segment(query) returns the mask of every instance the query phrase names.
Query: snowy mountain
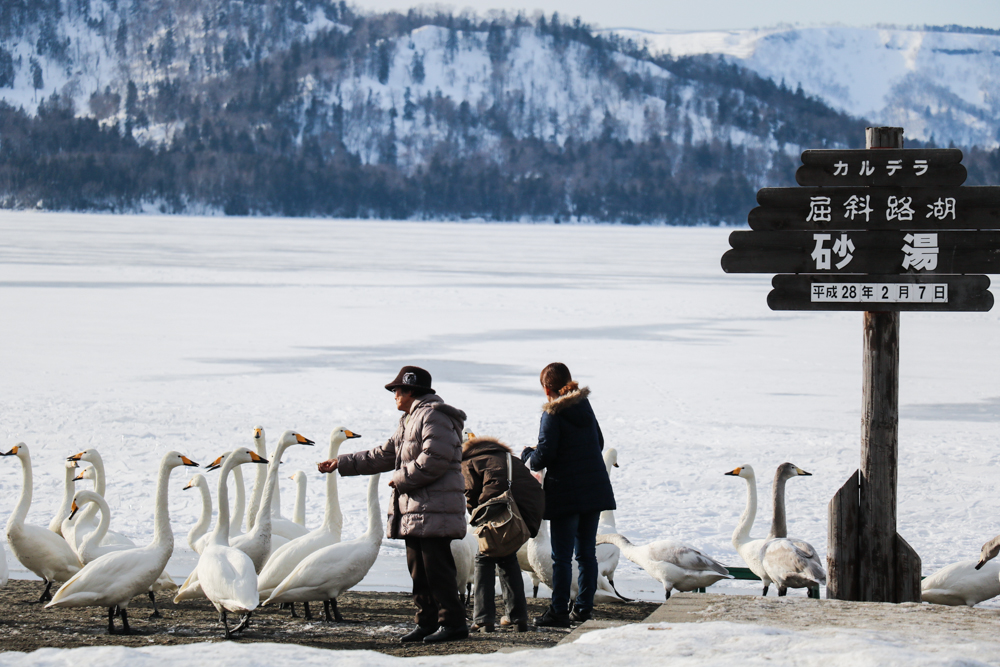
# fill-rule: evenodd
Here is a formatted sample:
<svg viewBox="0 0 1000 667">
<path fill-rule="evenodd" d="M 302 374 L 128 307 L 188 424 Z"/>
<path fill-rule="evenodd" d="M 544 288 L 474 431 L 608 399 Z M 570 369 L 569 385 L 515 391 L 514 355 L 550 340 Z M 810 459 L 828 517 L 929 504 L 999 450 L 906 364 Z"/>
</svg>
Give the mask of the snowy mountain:
<svg viewBox="0 0 1000 667">
<path fill-rule="evenodd" d="M 125 210 L 156 208 L 163 211 L 222 210 L 231 213 L 400 217 L 576 218 L 625 221 L 712 222 L 744 220 L 759 186 L 790 184 L 798 154 L 803 148 L 859 146 L 865 123 L 853 106 L 838 109 L 809 93 L 715 55 L 665 56 L 636 47 L 631 34 L 595 33 L 588 26 L 551 17 L 426 13 L 360 14 L 345 3 L 320 0 L 241 1 L 29 0 L 0 4 L 0 202 L 1 206 Z"/>
<path fill-rule="evenodd" d="M 799 87 L 835 108 L 879 124 L 905 127 L 908 138 L 962 146 L 997 147 L 1000 143 L 1000 35 L 997 31 L 827 27 L 805 28 L 780 27 L 771 29 L 717 32 L 652 33 L 635 30 L 618 30 L 613 33 L 646 44 L 652 53 L 679 56 L 714 54 L 792 88 Z"/>
</svg>

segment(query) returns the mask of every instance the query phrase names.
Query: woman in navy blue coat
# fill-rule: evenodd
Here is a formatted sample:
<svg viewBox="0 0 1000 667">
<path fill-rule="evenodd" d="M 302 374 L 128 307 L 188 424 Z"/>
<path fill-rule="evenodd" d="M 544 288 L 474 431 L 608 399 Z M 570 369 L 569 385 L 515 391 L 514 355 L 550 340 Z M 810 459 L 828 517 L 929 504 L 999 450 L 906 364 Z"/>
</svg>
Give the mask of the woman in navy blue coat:
<svg viewBox="0 0 1000 667">
<path fill-rule="evenodd" d="M 545 503 L 544 518 L 549 520 L 553 568 L 553 590 L 550 608 L 534 622 L 541 626 L 568 627 L 571 621 L 585 621 L 591 617 L 597 581 L 596 534 L 601 511 L 616 509 L 614 495 L 602 456 L 603 436 L 588 398 L 590 391 L 573 381 L 569 369 L 562 363 L 553 363 L 544 368 L 539 379 L 548 399 L 542 415 L 537 448 L 525 448 L 521 458 L 534 471 L 547 470 L 544 481 Z M 569 609 L 572 578 L 572 560 L 574 549 L 579 567 L 578 593 L 573 610 Z"/>
</svg>

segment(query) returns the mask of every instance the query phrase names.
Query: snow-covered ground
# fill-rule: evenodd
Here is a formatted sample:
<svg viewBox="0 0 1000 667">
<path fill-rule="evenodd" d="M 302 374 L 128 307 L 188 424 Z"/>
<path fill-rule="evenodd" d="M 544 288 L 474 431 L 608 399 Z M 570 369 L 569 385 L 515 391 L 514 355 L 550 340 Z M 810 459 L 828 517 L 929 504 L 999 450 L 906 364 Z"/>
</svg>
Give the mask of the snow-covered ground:
<svg viewBox="0 0 1000 667">
<path fill-rule="evenodd" d="M 971 667 L 996 664 L 1000 655 L 1000 643 L 980 641 L 942 643 L 939 639 L 893 632 L 848 630 L 835 628 L 797 631 L 723 622 L 679 624 L 639 624 L 589 633 L 571 644 L 506 654 L 469 654 L 399 658 L 369 651 L 334 651 L 284 644 L 240 644 L 225 642 L 139 649 L 119 647 L 97 647 L 73 649 L 43 649 L 30 654 L 0 652 L 0 667 L 25 667 L 39 665 L 50 667 L 82 667 L 126 663 L 135 667 L 186 666 L 193 664 L 210 664 L 220 667 L 252 667 L 278 664 L 319 665 L 326 667 L 388 667 L 400 665 L 468 665 L 561 667 L 567 664 L 642 667 L 668 664 L 680 667 L 729 667 L 733 665 L 793 665 L 797 667 L 922 667 L 932 665 Z"/>
<path fill-rule="evenodd" d="M 786 459 L 814 474 L 788 483 L 789 530 L 826 553 L 827 501 L 859 464 L 861 317 L 860 313 L 777 313 L 766 308 L 770 276 L 725 275 L 719 268 L 729 229 L 112 216 L 4 212 L 0 217 L 0 407 L 0 450 L 26 441 L 34 461 L 35 493 L 29 521 L 46 526 L 60 500 L 63 458 L 95 446 L 105 455 L 114 528 L 144 541 L 151 537 L 151 483 L 161 453 L 174 448 L 203 463 L 251 439 L 253 425 L 264 424 L 271 441 L 290 427 L 317 441 L 317 449 L 294 447 L 285 456 L 288 473 L 301 467 L 310 477 L 307 523 L 317 525 L 322 509 L 321 476 L 314 470 L 331 430 L 341 424 L 364 435 L 344 447 L 371 448 L 392 433 L 398 414 L 383 386 L 404 363 L 428 367 L 443 398 L 469 413 L 469 428 L 521 447 L 535 441 L 542 398 L 536 377 L 546 362 L 563 360 L 587 386 L 609 446 L 618 448 L 621 467 L 614 472 L 619 530 L 639 543 L 669 536 L 699 547 L 726 564 L 743 566 L 729 540 L 745 501 L 745 482 L 722 474 L 744 463 L 757 468 L 762 497 L 755 535 L 765 535 L 770 516 L 769 485 L 775 467 Z M 899 532 L 919 551 L 925 572 L 977 555 L 982 542 L 1000 531 L 1000 499 L 997 495 L 1000 349 L 996 313 L 903 314 L 901 338 Z M 169 571 L 179 577 L 194 563 L 183 536 L 200 511 L 200 499 L 182 490 L 188 474 L 176 472 L 170 502 L 178 546 Z M 410 586 L 401 550 L 386 547 L 363 588 L 405 590 Z M 340 485 L 347 538 L 363 532 L 365 480 L 344 478 Z M 640 570 L 624 562 L 616 579 L 621 592 L 659 601 L 663 591 Z M 0 459 L 0 521 L 5 521 L 21 489 L 17 460 Z M 285 482 L 284 514 L 291 516 L 293 485 Z M 757 585 L 732 583 L 723 590 L 755 592 Z M 12 576 L 28 576 L 10 555 Z"/>
</svg>

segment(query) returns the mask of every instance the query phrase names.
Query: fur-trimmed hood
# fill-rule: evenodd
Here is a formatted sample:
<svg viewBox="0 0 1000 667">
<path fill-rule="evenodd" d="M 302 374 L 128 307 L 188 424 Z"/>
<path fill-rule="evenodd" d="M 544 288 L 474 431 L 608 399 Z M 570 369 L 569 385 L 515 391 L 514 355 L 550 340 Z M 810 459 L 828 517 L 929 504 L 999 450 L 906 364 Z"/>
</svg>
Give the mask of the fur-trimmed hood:
<svg viewBox="0 0 1000 667">
<path fill-rule="evenodd" d="M 490 437 L 475 437 L 464 442 L 462 446 L 463 461 L 479 455 L 494 452 L 500 452 L 514 454 L 509 446 L 494 438 Z"/>
<path fill-rule="evenodd" d="M 543 407 L 544 412 L 554 415 L 561 411 L 573 406 L 588 398 L 591 393 L 588 386 L 577 389 L 544 404 Z"/>
</svg>

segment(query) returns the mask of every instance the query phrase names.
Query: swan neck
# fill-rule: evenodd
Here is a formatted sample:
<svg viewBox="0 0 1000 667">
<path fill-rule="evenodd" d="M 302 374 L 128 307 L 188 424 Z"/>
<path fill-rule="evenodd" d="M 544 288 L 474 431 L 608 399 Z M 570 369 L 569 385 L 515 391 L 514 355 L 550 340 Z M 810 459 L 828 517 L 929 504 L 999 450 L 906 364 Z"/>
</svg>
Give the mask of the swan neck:
<svg viewBox="0 0 1000 667">
<path fill-rule="evenodd" d="M 609 543 L 614 545 L 619 548 L 624 555 L 628 558 L 635 547 L 624 535 L 615 533 L 611 534 L 606 534 L 602 536 L 602 540 L 605 540 Z"/>
<path fill-rule="evenodd" d="M 96 492 L 103 497 L 106 492 L 106 484 L 105 469 L 102 457 L 98 454 L 96 454 L 92 463 L 94 468 L 95 478 L 94 483 Z"/>
<path fill-rule="evenodd" d="M 296 491 L 295 506 L 293 516 L 293 522 L 303 526 L 305 525 L 305 505 L 306 479 L 304 475 L 296 476 Z"/>
<path fill-rule="evenodd" d="M 50 522 L 48 529 L 61 535 L 61 525 L 63 520 L 68 516 L 75 492 L 75 478 L 77 469 L 68 467 L 65 470 L 64 491 L 61 505 L 56 514 Z"/>
<path fill-rule="evenodd" d="M 609 527 L 615 530 L 616 526 L 616 523 L 613 510 L 605 510 L 600 513 L 599 519 L 599 525 Z"/>
<path fill-rule="evenodd" d="M 369 481 L 367 498 L 368 504 L 368 527 L 366 536 L 369 540 L 376 539 L 380 540 L 383 528 L 378 493 L 378 487 L 380 475 L 375 473 Z"/>
<path fill-rule="evenodd" d="M 785 486 L 787 478 L 776 475 L 774 482 L 772 491 L 773 501 L 773 515 L 769 538 L 782 538 L 787 537 L 787 526 L 785 504 Z"/>
<path fill-rule="evenodd" d="M 254 527 L 261 503 L 263 492 L 268 470 L 266 466 L 258 466 L 256 471 L 254 485 L 249 505 L 246 510 L 246 520 L 248 533 Z M 266 444 L 263 437 L 255 440 L 255 449 L 257 454 L 266 459 Z"/>
<path fill-rule="evenodd" d="M 173 550 L 173 534 L 170 526 L 168 504 L 169 480 L 172 468 L 164 460 L 160 466 L 156 489 L 156 502 L 154 512 L 154 532 L 152 545 L 161 548 Z"/>
<path fill-rule="evenodd" d="M 240 466 L 235 466 L 232 473 L 234 478 L 236 498 L 235 507 L 231 515 L 230 526 L 230 534 L 235 534 L 239 532 L 243 517 L 246 501 L 244 477 Z"/>
<path fill-rule="evenodd" d="M 88 561 L 93 560 L 89 557 L 89 553 L 97 547 L 106 535 L 110 524 L 110 508 L 102 496 L 98 495 L 98 499 L 91 501 L 99 508 L 100 514 L 100 520 L 96 528 L 87 535 L 82 544 L 80 550 L 81 559 Z"/>
<path fill-rule="evenodd" d="M 748 541 L 751 529 L 755 518 L 757 507 L 757 500 L 756 479 L 752 478 L 744 478 L 747 484 L 747 504 L 740 518 L 739 523 L 733 535 L 733 541 L 734 545 L 740 544 Z"/>
<path fill-rule="evenodd" d="M 263 494 L 261 504 L 256 518 L 255 527 L 255 531 L 265 530 L 270 531 L 271 527 L 272 518 L 271 514 L 268 510 L 275 496 L 278 485 L 278 480 L 280 457 L 284 452 L 285 446 L 279 443 L 274 455 L 267 465 L 257 464 L 260 468 L 265 468 L 266 476 L 266 482 L 263 488 Z"/>
<path fill-rule="evenodd" d="M 229 546 L 230 522 L 230 515 L 227 483 L 229 474 L 235 466 L 229 456 L 225 461 L 220 472 L 220 478 L 218 484 L 217 496 L 218 504 L 218 512 L 216 525 L 213 531 L 211 539 L 213 543 L 225 546 Z"/>
<path fill-rule="evenodd" d="M 33 489 L 33 478 L 30 457 L 26 451 L 23 455 L 18 456 L 22 466 L 22 491 L 14 511 L 8 521 L 8 532 L 13 525 L 23 525 L 32 501 Z"/>
<path fill-rule="evenodd" d="M 212 516 L 212 503 L 210 493 L 206 485 L 202 483 L 197 486 L 201 494 L 202 500 L 202 510 L 198 521 L 189 532 L 188 540 L 191 547 L 194 551 L 194 544 L 200 537 L 206 533 L 210 525 Z"/>
<path fill-rule="evenodd" d="M 326 505 L 324 510 L 323 527 L 329 530 L 340 532 L 343 526 L 343 517 L 339 500 L 338 480 L 339 474 L 335 471 L 327 474 L 326 485 Z M 328 460 L 336 458 L 338 455 L 341 442 L 331 441 L 328 452 Z"/>
</svg>

